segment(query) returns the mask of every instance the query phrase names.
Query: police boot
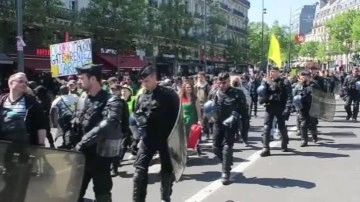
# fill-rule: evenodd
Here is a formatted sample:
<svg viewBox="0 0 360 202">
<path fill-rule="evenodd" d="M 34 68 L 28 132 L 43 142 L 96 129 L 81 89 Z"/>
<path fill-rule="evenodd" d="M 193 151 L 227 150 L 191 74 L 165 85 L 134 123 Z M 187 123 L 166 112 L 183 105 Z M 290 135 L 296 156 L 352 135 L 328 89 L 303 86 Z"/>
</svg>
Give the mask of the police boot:
<svg viewBox="0 0 360 202">
<path fill-rule="evenodd" d="M 312 136 L 313 142 L 316 143 L 317 143 L 318 139 L 317 132 L 317 130 L 311 130 L 310 132 Z"/>
<path fill-rule="evenodd" d="M 145 202 L 146 195 L 147 193 L 148 175 L 147 170 L 136 168 L 134 173 L 133 182 L 133 202 Z"/>
<path fill-rule="evenodd" d="M 233 164 L 233 147 L 231 146 L 225 145 L 223 148 L 223 155 L 222 170 L 223 174 L 222 175 L 222 181 L 223 185 L 227 185 L 230 184 L 230 175 L 231 167 Z"/>
<path fill-rule="evenodd" d="M 170 202 L 171 200 L 172 189 L 173 183 L 175 179 L 174 178 L 174 174 L 170 172 L 171 173 L 166 172 L 162 172 L 160 173 L 161 177 L 161 198 L 162 202 Z"/>
<path fill-rule="evenodd" d="M 227 185 L 231 184 L 230 176 L 230 172 L 224 172 L 226 173 L 222 173 L 221 180 L 221 181 L 223 185 Z"/>
<path fill-rule="evenodd" d="M 348 120 L 352 117 L 351 106 L 345 105 L 345 107 L 344 107 L 347 114 L 346 120 Z"/>
<path fill-rule="evenodd" d="M 305 128 L 303 126 L 300 130 L 301 134 L 301 145 L 299 146 L 304 147 L 308 145 L 308 133 L 307 135 L 308 130 Z"/>
<path fill-rule="evenodd" d="M 289 141 L 288 132 L 286 128 L 282 129 L 280 129 L 281 137 L 282 137 L 281 142 L 281 148 L 283 152 L 288 152 L 288 145 Z"/>
<path fill-rule="evenodd" d="M 112 194 L 106 194 L 102 195 L 98 195 L 94 198 L 96 198 L 95 202 L 112 202 L 111 195 Z"/>
</svg>

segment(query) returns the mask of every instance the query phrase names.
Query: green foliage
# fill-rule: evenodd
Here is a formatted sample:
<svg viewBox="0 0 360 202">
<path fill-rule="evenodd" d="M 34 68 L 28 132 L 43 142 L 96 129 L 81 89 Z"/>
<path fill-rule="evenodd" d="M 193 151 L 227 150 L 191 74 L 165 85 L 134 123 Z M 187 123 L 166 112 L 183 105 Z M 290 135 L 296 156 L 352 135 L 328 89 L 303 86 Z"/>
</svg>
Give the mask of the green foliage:
<svg viewBox="0 0 360 202">
<path fill-rule="evenodd" d="M 187 5 L 183 1 L 173 0 L 169 0 L 165 3 L 163 2 L 158 9 L 158 13 L 157 24 L 160 28 L 159 32 L 157 32 L 156 38 L 160 39 L 159 43 L 161 44 L 162 48 L 160 52 L 164 52 L 174 54 L 177 58 L 182 51 L 182 55 L 186 55 L 188 51 L 186 51 L 185 47 L 190 47 L 195 45 L 193 40 L 189 36 L 190 29 L 194 26 L 194 18 L 186 9 Z"/>
<path fill-rule="evenodd" d="M 286 26 L 280 26 L 277 21 L 270 27 L 266 24 L 264 24 L 264 51 L 261 57 L 262 42 L 261 37 L 262 28 L 261 23 L 255 23 L 253 22 L 249 24 L 249 32 L 248 39 L 250 47 L 249 56 L 250 61 L 254 63 L 260 62 L 262 58 L 266 60 L 267 59 L 271 34 L 274 34 L 277 38 L 279 42 L 280 46 L 281 56 L 283 61 L 289 61 L 289 55 L 291 60 L 298 57 L 298 53 L 300 49 L 300 45 L 296 44 L 294 40 L 294 34 L 290 33 L 290 28 Z"/>
<path fill-rule="evenodd" d="M 133 38 L 141 32 L 142 21 L 143 21 L 145 14 L 145 2 L 141 0 L 91 0 L 89 7 L 83 10 L 81 14 L 81 22 L 85 29 L 91 33 L 91 37 L 94 41 L 95 48 L 106 47 L 112 48 L 121 51 L 128 51 L 134 49 L 134 45 Z"/>
<path fill-rule="evenodd" d="M 315 55 L 316 58 L 321 61 L 325 61 L 326 60 L 327 52 L 326 47 L 327 49 L 327 44 L 322 42 L 323 43 L 318 43 L 317 45 L 317 49 Z"/>
<path fill-rule="evenodd" d="M 301 46 L 299 53 L 299 55 L 305 57 L 309 57 L 314 58 L 316 55 L 318 48 L 319 44 L 320 43 L 311 41 L 309 42 L 303 43 Z"/>
</svg>

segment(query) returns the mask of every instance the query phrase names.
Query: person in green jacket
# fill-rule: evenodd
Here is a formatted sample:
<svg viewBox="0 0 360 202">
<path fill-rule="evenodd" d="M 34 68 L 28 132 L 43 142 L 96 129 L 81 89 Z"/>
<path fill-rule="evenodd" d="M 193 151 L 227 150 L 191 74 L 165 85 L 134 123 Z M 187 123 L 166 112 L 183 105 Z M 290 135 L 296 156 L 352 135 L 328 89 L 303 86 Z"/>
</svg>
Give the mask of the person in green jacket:
<svg viewBox="0 0 360 202">
<path fill-rule="evenodd" d="M 133 96 L 133 91 L 131 87 L 127 85 L 123 85 L 121 91 L 121 98 L 127 102 L 129 108 L 129 112 L 132 113 L 133 109 L 133 107 L 136 96 Z"/>
</svg>

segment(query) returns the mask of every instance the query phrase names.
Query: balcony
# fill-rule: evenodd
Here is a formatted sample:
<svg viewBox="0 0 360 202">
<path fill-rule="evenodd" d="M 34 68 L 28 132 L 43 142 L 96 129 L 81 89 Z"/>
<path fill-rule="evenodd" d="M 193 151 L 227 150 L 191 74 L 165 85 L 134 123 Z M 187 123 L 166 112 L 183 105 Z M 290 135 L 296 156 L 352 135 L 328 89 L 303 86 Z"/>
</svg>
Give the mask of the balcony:
<svg viewBox="0 0 360 202">
<path fill-rule="evenodd" d="M 228 5 L 225 4 L 220 2 L 219 4 L 221 8 L 230 12 L 231 10 Z"/>
<path fill-rule="evenodd" d="M 251 6 L 250 2 L 247 0 L 238 0 L 239 2 L 249 7 Z"/>
<path fill-rule="evenodd" d="M 60 8 L 57 8 L 54 14 L 54 17 L 65 20 L 70 20 L 78 17 L 79 16 L 79 12 L 75 10 L 64 8 L 58 7 Z"/>
<path fill-rule="evenodd" d="M 235 31 L 243 34 L 247 34 L 247 33 L 246 29 L 241 28 L 236 26 L 233 26 L 228 24 L 227 27 L 229 30 Z"/>
<path fill-rule="evenodd" d="M 233 12 L 236 16 L 237 15 L 241 17 L 245 17 L 245 16 L 241 11 L 234 9 L 233 8 Z"/>
</svg>

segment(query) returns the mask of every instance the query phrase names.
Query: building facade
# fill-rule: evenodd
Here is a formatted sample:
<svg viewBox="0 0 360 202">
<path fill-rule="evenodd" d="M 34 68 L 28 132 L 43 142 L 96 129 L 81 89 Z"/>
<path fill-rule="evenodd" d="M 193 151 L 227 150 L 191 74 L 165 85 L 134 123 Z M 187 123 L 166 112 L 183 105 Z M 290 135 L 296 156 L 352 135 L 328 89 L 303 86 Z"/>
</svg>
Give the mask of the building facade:
<svg viewBox="0 0 360 202">
<path fill-rule="evenodd" d="M 314 16 L 315 18 L 316 5 L 306 5 L 301 8 L 296 10 L 292 15 L 291 25 L 292 31 L 292 32 L 302 34 L 307 34 L 311 32 L 312 31 Z"/>
</svg>

